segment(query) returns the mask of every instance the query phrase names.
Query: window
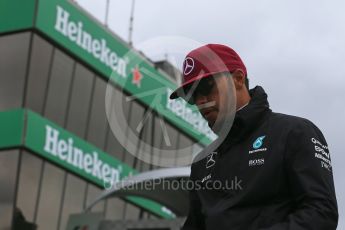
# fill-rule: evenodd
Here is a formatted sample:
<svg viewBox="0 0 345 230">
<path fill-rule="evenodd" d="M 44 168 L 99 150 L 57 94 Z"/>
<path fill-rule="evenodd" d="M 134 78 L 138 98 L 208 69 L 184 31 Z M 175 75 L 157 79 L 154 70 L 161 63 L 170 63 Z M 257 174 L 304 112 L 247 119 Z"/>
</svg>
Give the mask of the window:
<svg viewBox="0 0 345 230">
<path fill-rule="evenodd" d="M 129 119 L 129 128 L 139 139 L 139 133 L 137 129 L 137 128 L 139 124 L 142 120 L 144 112 L 144 108 L 136 102 L 134 101 L 132 101 L 130 110 Z M 124 162 L 128 164 L 129 166 L 133 167 L 135 158 L 134 157 L 131 153 L 125 152 Z M 130 143 L 138 147 L 138 139 L 135 140 L 132 138 L 127 140 L 131 141 L 126 143 L 126 149 L 128 149 L 128 146 Z M 128 131 L 126 135 L 130 134 L 129 133 Z"/>
<path fill-rule="evenodd" d="M 64 171 L 53 165 L 45 161 L 44 166 L 43 177 L 40 196 L 39 201 L 37 217 L 37 223 L 39 229 L 56 229 L 58 222 L 58 217 L 60 205 L 61 204 L 62 192 L 64 188 Z"/>
<path fill-rule="evenodd" d="M 26 100 L 26 107 L 27 107 L 38 113 L 42 113 L 43 109 L 44 99 L 46 97 L 47 85 L 49 77 L 53 56 L 53 47 L 46 41 L 37 35 L 34 35 L 33 44 L 30 63 L 30 67 L 28 76 L 28 80 Z"/>
<path fill-rule="evenodd" d="M 60 230 L 65 230 L 68 219 L 71 214 L 77 213 L 81 213 L 83 209 L 83 205 L 85 197 L 85 193 L 86 183 L 85 181 L 71 174 L 68 174 L 66 183 L 65 192 L 62 209 L 61 215 Z"/>
<path fill-rule="evenodd" d="M 128 116 L 130 105 L 131 102 L 127 102 L 124 98 L 127 96 L 122 94 L 123 92 L 111 85 L 108 85 L 112 91 L 112 96 L 113 97 L 108 100 L 107 101 L 110 110 L 109 119 L 110 124 L 113 124 L 114 120 L 119 118 L 118 114 L 115 113 L 119 111 L 117 107 L 122 106 L 122 110 L 125 118 L 128 118 Z M 112 155 L 121 160 L 123 160 L 124 156 L 124 152 L 125 150 L 122 145 L 114 134 L 114 131 L 119 132 L 123 132 L 121 133 L 125 134 L 127 130 L 127 126 L 128 125 L 124 124 L 123 129 L 124 130 L 114 130 L 115 128 L 109 125 L 108 127 L 107 140 L 106 152 L 107 152 Z M 122 100 L 122 105 L 116 104 L 115 99 L 116 98 L 121 98 L 119 97 L 123 97 L 124 100 Z M 122 121 L 124 122 L 122 123 L 127 123 L 127 121 Z"/>
<path fill-rule="evenodd" d="M 77 63 L 76 67 L 73 82 L 71 96 L 68 100 L 70 101 L 67 127 L 68 130 L 80 136 L 81 137 L 85 137 L 85 133 L 87 126 L 89 109 L 92 92 L 92 86 L 94 79 L 94 75 L 88 70 L 84 67 Z"/>
<path fill-rule="evenodd" d="M 93 97 L 91 105 L 92 105 L 90 119 L 89 123 L 89 127 L 87 139 L 89 141 L 99 148 L 102 149 L 104 148 L 104 145 L 107 129 L 108 124 L 107 119 L 105 113 L 105 109 L 104 105 L 105 97 L 106 83 L 98 76 L 96 76 Z"/>
<path fill-rule="evenodd" d="M 138 156 L 136 167 L 139 171 L 146 171 L 150 170 L 151 164 L 153 158 L 152 154 L 153 148 L 152 149 L 153 140 L 152 135 L 153 129 L 152 131 L 153 125 L 153 113 L 149 112 L 149 108 L 146 108 L 145 112 L 144 112 L 143 125 L 141 137 L 142 142 L 139 146 L 139 150 L 144 154 Z M 139 151 L 138 154 L 140 153 Z"/>
<path fill-rule="evenodd" d="M 0 226 L 6 229 L 10 229 L 12 218 L 14 199 L 15 201 L 15 193 L 17 170 L 19 158 L 19 150 L 13 150 L 9 151 L 0 151 L 0 179 L 1 183 L 0 196 L 0 208 L 1 212 L 0 219 Z"/>
<path fill-rule="evenodd" d="M 106 202 L 107 202 L 105 214 L 105 219 L 110 220 L 122 220 L 124 216 L 124 212 L 125 202 L 122 200 L 118 198 L 108 198 Z"/>
<path fill-rule="evenodd" d="M 57 49 L 55 51 L 52 69 L 48 89 L 46 108 L 45 107 L 44 115 L 49 119 L 53 121 L 62 126 L 64 125 L 64 119 L 66 115 L 67 103 L 69 99 L 69 95 L 71 84 L 72 77 L 74 69 L 74 61 L 68 56 Z"/>
<path fill-rule="evenodd" d="M 176 151 L 178 146 L 178 138 L 177 140 L 178 135 L 178 131 L 171 125 L 168 122 L 164 121 L 163 124 L 162 130 L 163 134 L 162 136 L 163 136 L 161 140 L 161 148 L 162 150 L 160 156 L 160 163 L 162 166 L 169 167 L 173 167 L 175 164 Z M 163 131 L 166 128 L 166 132 Z"/>
<path fill-rule="evenodd" d="M 0 61 L 0 111 L 7 110 L 13 108 L 17 108 L 22 106 L 23 97 L 24 89 L 24 85 L 26 72 L 30 37 L 30 33 L 21 33 L 19 34 L 4 36 L 0 38 L 0 54 L 1 52 Z"/>
<path fill-rule="evenodd" d="M 140 209 L 137 207 L 129 203 L 126 203 L 125 214 L 125 219 L 128 220 L 137 220 L 139 219 Z"/>
<path fill-rule="evenodd" d="M 175 165 L 181 167 L 181 166 L 185 166 L 191 164 L 192 156 L 193 144 L 194 144 L 191 139 L 186 136 L 182 133 L 180 133 L 179 136 L 179 144 L 178 151 L 176 157 Z"/>
<path fill-rule="evenodd" d="M 18 185 L 17 200 L 17 207 L 20 208 L 26 219 L 27 220 L 33 222 L 35 213 L 34 213 L 38 197 L 39 185 L 40 178 L 43 161 L 37 157 L 26 151 L 23 151 L 21 159 L 20 168 L 20 172 Z"/>
<path fill-rule="evenodd" d="M 86 200 L 85 207 L 89 205 L 94 201 L 95 201 L 97 197 L 101 194 L 102 190 L 95 186 L 90 183 L 89 182 L 87 189 L 87 195 Z M 93 212 L 104 212 L 104 205 L 105 201 L 103 200 L 99 202 L 90 210 Z"/>
</svg>

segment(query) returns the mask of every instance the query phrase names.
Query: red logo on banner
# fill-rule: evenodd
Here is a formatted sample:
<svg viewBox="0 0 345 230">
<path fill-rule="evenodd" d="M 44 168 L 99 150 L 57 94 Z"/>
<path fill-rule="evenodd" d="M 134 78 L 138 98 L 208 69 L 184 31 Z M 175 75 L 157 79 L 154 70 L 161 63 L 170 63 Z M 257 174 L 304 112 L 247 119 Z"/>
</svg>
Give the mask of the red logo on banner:
<svg viewBox="0 0 345 230">
<path fill-rule="evenodd" d="M 132 71 L 132 83 L 136 85 L 138 86 L 136 87 L 140 87 L 141 85 L 141 81 L 143 77 L 141 73 L 140 72 L 138 67 L 135 67 Z"/>
</svg>

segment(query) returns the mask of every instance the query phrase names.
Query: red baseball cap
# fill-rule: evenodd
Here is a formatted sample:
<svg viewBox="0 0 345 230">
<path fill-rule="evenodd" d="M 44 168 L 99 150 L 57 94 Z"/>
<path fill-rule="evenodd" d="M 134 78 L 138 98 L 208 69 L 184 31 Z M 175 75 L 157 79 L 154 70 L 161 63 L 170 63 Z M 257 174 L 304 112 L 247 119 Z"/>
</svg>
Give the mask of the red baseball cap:
<svg viewBox="0 0 345 230">
<path fill-rule="evenodd" d="M 232 72 L 238 69 L 242 70 L 246 77 L 247 75 L 246 68 L 240 57 L 234 50 L 227 46 L 219 44 L 207 44 L 191 51 L 186 57 L 183 63 L 183 71 L 182 82 L 181 86 L 174 91 L 170 96 L 170 99 L 174 99 L 184 95 L 183 88 L 191 84 L 196 81 L 213 75 L 217 73 L 226 72 Z"/>
</svg>

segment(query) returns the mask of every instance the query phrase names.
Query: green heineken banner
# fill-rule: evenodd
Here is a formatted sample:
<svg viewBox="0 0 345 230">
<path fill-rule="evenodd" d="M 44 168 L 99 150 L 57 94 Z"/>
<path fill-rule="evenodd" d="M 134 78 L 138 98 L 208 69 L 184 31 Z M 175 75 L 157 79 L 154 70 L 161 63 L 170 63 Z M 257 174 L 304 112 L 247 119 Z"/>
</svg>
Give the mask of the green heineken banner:
<svg viewBox="0 0 345 230">
<path fill-rule="evenodd" d="M 3 112 L 0 112 L 0 148 L 9 148 L 16 147 L 21 145 L 23 141 L 23 131 L 24 125 L 23 127 L 25 116 L 24 117 L 24 112 L 21 108 L 16 110 L 7 111 Z"/>
<path fill-rule="evenodd" d="M 0 0 L 0 21 L 1 19 L 0 28 L 0 33 L 4 33 L 9 32 L 25 29 L 32 28 L 34 24 L 35 4 L 36 0 L 27 0 L 23 1 L 15 0 Z"/>
<path fill-rule="evenodd" d="M 29 11 L 23 14 L 18 16 L 15 6 L 23 10 L 22 1 L 16 0 L 3 0 L 0 11 L 8 12 L 2 16 L 2 21 L 17 21 L 18 17 L 22 19 L 12 25 L 0 25 L 0 32 L 4 32 L 4 30 L 22 29 L 23 26 L 32 27 L 30 23 L 34 22 L 33 26 L 52 40 L 89 65 L 96 71 L 100 73 L 106 80 L 110 80 L 116 84 L 161 115 L 174 124 L 187 134 L 204 145 L 210 144 L 216 137 L 200 114 L 195 107 L 188 104 L 183 100 L 170 100 L 168 97 L 176 85 L 171 81 L 161 72 L 156 70 L 155 67 L 137 52 L 129 47 L 128 45 L 82 11 L 70 1 L 64 0 L 37 0 L 37 12 L 35 16 L 33 13 L 35 1 L 25 1 L 24 7 Z M 25 20 L 29 23 L 19 23 Z M 15 14 L 16 19 L 13 18 Z"/>
<path fill-rule="evenodd" d="M 58 126 L 52 122 L 31 111 L 23 109 L 18 109 L 0 113 L 0 148 L 5 148 L 24 147 L 28 149 L 33 153 L 38 155 L 77 175 L 86 179 L 103 188 L 108 187 L 131 175 L 139 173 L 129 166 L 123 163 L 119 160 L 105 153 L 91 144 L 87 142 Z M 149 200 L 137 197 L 127 197 L 126 199 L 152 212 L 165 218 L 174 218 L 174 214 L 165 207 Z"/>
</svg>

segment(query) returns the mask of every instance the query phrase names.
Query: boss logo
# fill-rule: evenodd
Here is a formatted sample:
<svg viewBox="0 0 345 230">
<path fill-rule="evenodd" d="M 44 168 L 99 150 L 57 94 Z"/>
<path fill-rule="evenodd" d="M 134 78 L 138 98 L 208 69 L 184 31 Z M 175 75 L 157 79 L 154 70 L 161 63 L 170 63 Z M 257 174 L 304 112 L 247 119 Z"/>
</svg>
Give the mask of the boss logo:
<svg viewBox="0 0 345 230">
<path fill-rule="evenodd" d="M 264 163 L 264 158 L 259 159 L 249 160 L 249 165 L 250 167 L 255 166 L 263 165 Z"/>
</svg>

